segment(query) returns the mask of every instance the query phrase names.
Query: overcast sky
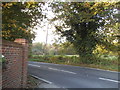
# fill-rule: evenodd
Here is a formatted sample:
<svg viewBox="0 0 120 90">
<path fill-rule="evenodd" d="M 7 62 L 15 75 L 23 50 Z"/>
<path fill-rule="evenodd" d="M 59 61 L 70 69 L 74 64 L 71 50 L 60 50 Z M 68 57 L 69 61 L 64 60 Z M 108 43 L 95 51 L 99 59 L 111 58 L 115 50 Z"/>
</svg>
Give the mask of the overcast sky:
<svg viewBox="0 0 120 90">
<path fill-rule="evenodd" d="M 48 29 L 48 36 L 47 43 L 52 44 L 54 39 L 54 38 L 58 37 L 53 33 L 55 30 L 55 29 L 52 25 L 50 28 L 50 24 L 49 26 L 47 22 L 46 21 L 46 25 L 43 27 L 42 28 L 38 26 L 36 26 L 37 28 L 37 30 L 33 30 L 36 32 L 36 37 L 34 41 L 33 42 L 33 43 L 37 42 L 41 42 L 46 43 L 46 39 L 47 31 Z"/>
<path fill-rule="evenodd" d="M 45 18 L 44 22 L 41 23 L 41 26 L 45 25 L 44 26 L 44 27 L 35 26 L 37 27 L 34 27 L 38 29 L 36 30 L 35 28 L 34 30 L 36 33 L 36 37 L 34 41 L 33 42 L 33 43 L 37 42 L 41 42 L 46 43 L 46 39 L 47 29 L 48 31 L 48 38 L 47 43 L 52 44 L 54 39 L 54 38 L 58 37 L 53 33 L 55 30 L 54 26 L 49 24 L 47 20 Z M 50 7 L 48 8 L 48 4 L 44 4 L 46 5 L 42 8 L 44 12 L 42 13 L 46 14 L 49 19 L 51 19 L 55 16 L 53 12 L 52 12 Z M 44 9 L 46 9 L 47 7 L 47 10 Z"/>
</svg>

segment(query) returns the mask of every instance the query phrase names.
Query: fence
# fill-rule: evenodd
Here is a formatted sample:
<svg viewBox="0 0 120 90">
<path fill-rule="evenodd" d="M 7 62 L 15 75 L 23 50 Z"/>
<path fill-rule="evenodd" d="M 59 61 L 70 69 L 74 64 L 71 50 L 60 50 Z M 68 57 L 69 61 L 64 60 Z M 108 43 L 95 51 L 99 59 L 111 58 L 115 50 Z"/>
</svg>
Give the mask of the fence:
<svg viewBox="0 0 120 90">
<path fill-rule="evenodd" d="M 24 88 L 26 87 L 27 73 L 27 66 L 28 50 L 28 42 L 24 39 L 17 39 L 13 42 L 4 40 L 2 40 L 2 54 L 5 58 L 5 68 L 2 69 L 2 88 Z"/>
</svg>

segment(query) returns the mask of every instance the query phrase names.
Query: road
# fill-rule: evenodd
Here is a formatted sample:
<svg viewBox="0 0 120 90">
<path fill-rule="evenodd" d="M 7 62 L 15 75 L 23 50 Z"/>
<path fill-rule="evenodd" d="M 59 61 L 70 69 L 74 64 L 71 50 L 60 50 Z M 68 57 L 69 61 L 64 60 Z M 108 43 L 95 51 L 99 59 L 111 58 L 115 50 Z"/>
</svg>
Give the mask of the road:
<svg viewBox="0 0 120 90">
<path fill-rule="evenodd" d="M 66 65 L 55 64 L 49 63 L 33 62 L 29 61 L 28 64 L 28 73 L 35 76 L 39 77 L 41 79 L 45 80 L 50 84 L 54 84 L 61 88 L 118 88 L 120 83 L 120 79 L 118 78 L 118 74 L 120 73 L 112 71 L 107 71 L 99 69 L 89 68 L 76 66 Z"/>
</svg>

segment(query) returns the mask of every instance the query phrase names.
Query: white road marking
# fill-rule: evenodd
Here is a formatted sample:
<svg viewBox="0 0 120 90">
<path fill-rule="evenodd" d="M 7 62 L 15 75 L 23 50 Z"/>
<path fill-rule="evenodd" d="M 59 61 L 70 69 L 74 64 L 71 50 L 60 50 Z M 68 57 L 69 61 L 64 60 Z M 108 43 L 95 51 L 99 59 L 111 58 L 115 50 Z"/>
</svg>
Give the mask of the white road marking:
<svg viewBox="0 0 120 90">
<path fill-rule="evenodd" d="M 63 70 L 58 69 L 54 68 L 47 68 L 49 69 L 59 71 L 65 72 L 73 74 L 77 74 L 74 72 Z"/>
<path fill-rule="evenodd" d="M 109 81 L 119 83 L 120 83 L 120 81 L 110 79 L 104 78 L 98 78 L 102 80 Z"/>
<path fill-rule="evenodd" d="M 31 62 L 34 63 L 40 63 L 38 62 Z"/>
<path fill-rule="evenodd" d="M 107 72 L 118 73 L 119 75 L 120 72 L 116 71 L 105 70 L 96 68 L 86 67 L 75 66 L 73 67 L 77 67 L 84 68 L 94 70 L 103 71 Z"/>
<path fill-rule="evenodd" d="M 38 67 L 39 67 L 41 66 L 30 64 L 27 65 Z"/>
<path fill-rule="evenodd" d="M 65 66 L 69 66 L 82 68 L 90 69 L 94 70 L 105 71 L 109 72 L 118 73 L 119 75 L 120 72 L 115 71 L 105 70 L 96 68 L 84 67 L 76 66 L 68 65 L 58 64 L 46 63 L 41 62 L 43 63 L 39 62 L 34 62 L 30 61 L 33 63 L 34 63 L 47 64 L 58 65 L 63 66 L 61 65 Z"/>
<path fill-rule="evenodd" d="M 51 84 L 53 83 L 45 79 L 41 78 L 37 77 L 39 76 L 31 75 L 32 76 L 35 78 L 36 78 L 43 81 L 44 82 L 49 83 L 47 84 Z"/>
</svg>

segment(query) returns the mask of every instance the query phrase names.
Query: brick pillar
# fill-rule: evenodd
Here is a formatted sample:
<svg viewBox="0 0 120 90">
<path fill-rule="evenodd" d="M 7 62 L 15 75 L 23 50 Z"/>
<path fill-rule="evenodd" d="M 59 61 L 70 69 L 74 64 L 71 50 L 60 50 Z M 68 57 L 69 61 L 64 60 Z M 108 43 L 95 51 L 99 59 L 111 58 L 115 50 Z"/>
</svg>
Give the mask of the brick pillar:
<svg viewBox="0 0 120 90">
<path fill-rule="evenodd" d="M 2 62 L 0 62 L 0 90 L 2 90 Z M 0 59 L 2 59 L 2 39 L 0 37 Z M 1 2 L 0 4 L 1 6 Z"/>
<path fill-rule="evenodd" d="M 22 67 L 22 73 L 21 82 L 22 80 L 21 84 L 21 88 L 25 88 L 26 87 L 27 75 L 27 67 L 28 53 L 28 41 L 25 39 L 15 39 L 15 41 L 13 41 L 23 45 L 23 54 Z"/>
</svg>

